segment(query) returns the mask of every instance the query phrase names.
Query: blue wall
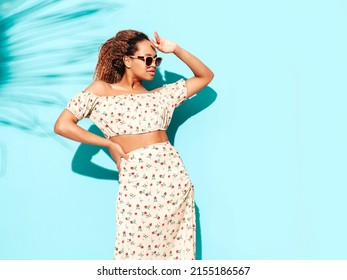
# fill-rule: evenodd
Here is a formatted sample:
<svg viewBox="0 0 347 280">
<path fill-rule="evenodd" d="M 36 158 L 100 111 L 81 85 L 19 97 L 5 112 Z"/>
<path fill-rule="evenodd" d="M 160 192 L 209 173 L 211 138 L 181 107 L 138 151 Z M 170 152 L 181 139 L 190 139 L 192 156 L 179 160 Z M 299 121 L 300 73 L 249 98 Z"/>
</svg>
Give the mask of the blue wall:
<svg viewBox="0 0 347 280">
<path fill-rule="evenodd" d="M 81 0 L 72 1 L 2 1 L 1 6 L 0 165 L 0 259 L 112 259 L 115 234 L 115 206 L 118 187 L 116 167 L 105 150 L 70 141 L 53 134 L 53 124 L 70 97 L 91 83 L 99 45 L 121 29 L 138 29 L 150 35 L 156 30 L 164 37 L 177 42 L 203 60 L 216 74 L 210 86 L 178 108 L 169 131 L 170 139 L 181 153 L 195 187 L 198 215 L 198 257 L 202 259 L 346 259 L 347 246 L 346 205 L 347 112 L 346 108 L 347 40 L 345 32 L 347 25 L 347 3 L 343 1 L 254 1 L 214 1 L 207 5 L 200 1 L 106 1 L 102 4 Z M 190 78 L 190 70 L 173 55 L 164 55 L 164 61 L 154 83 L 148 84 L 149 88 L 181 77 Z M 88 119 L 79 123 L 87 129 L 98 132 Z"/>
</svg>

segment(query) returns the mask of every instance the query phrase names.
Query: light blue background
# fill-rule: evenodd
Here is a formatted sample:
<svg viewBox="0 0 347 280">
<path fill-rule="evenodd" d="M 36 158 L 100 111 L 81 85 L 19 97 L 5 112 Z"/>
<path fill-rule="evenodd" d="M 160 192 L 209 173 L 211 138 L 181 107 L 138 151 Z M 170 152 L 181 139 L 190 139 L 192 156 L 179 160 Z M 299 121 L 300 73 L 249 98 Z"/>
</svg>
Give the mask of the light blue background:
<svg viewBox="0 0 347 280">
<path fill-rule="evenodd" d="M 346 107 L 347 41 L 347 2 L 342 0 L 308 1 L 270 1 L 181 1 L 105 1 L 101 4 L 81 0 L 71 1 L 2 1 L 1 10 L 0 163 L 0 259 L 112 259 L 115 234 L 115 206 L 118 183 L 113 176 L 116 166 L 104 151 L 64 139 L 52 133 L 53 124 L 69 99 L 91 82 L 100 44 L 121 29 L 138 29 L 152 36 L 153 31 L 158 31 L 161 36 L 173 40 L 202 59 L 216 74 L 209 88 L 197 95 L 195 100 L 205 102 L 205 108 L 197 113 L 186 104 L 183 108 L 193 115 L 178 127 L 174 143 L 181 154 L 195 186 L 197 207 L 199 211 L 198 257 L 204 259 L 346 259 L 347 251 L 346 201 L 347 113 Z M 159 74 L 191 76 L 190 70 L 173 55 L 164 55 L 164 61 Z M 91 162 L 99 166 L 104 179 L 81 175 L 89 171 L 80 162 L 73 162 L 77 152 L 88 150 Z M 88 119 L 79 123 L 88 130 L 92 124 Z M 192 98 L 187 104 L 197 105 Z"/>
</svg>

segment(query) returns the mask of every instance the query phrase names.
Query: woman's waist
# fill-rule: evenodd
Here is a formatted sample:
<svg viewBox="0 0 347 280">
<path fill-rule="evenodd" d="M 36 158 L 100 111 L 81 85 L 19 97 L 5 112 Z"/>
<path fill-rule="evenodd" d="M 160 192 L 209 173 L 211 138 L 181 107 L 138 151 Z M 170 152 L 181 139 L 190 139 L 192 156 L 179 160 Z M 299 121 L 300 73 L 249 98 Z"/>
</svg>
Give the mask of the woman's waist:
<svg viewBox="0 0 347 280">
<path fill-rule="evenodd" d="M 187 175 L 183 162 L 177 150 L 168 141 L 151 144 L 134 150 L 127 153 L 128 159 L 122 157 L 120 161 L 119 180 L 124 183 L 125 181 L 130 182 L 157 177 L 160 182 L 164 175 L 174 170 L 177 174 L 168 177 L 174 179 L 178 175 L 183 176 Z"/>
<path fill-rule="evenodd" d="M 125 135 L 115 136 L 109 139 L 112 141 L 119 144 L 122 148 L 125 153 L 130 153 L 136 150 L 149 146 L 159 143 L 161 143 L 168 142 L 168 138 L 165 130 L 156 130 L 158 131 L 154 131 L 145 133 L 137 134 Z"/>
</svg>

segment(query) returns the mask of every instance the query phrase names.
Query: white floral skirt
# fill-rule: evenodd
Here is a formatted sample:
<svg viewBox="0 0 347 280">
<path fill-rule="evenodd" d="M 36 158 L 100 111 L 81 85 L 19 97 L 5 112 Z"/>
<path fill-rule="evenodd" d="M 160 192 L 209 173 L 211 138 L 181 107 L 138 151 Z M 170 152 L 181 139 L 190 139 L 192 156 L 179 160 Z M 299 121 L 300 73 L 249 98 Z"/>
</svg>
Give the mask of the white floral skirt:
<svg viewBox="0 0 347 280">
<path fill-rule="evenodd" d="M 195 259 L 195 228 L 194 187 L 178 152 L 168 141 L 167 141 L 154 144 L 129 152 L 129 160 L 121 159 L 119 177 L 119 189 L 117 201 L 117 234 L 114 255 L 114 259 L 156 259 L 161 260 L 165 259 L 188 260 Z"/>
</svg>

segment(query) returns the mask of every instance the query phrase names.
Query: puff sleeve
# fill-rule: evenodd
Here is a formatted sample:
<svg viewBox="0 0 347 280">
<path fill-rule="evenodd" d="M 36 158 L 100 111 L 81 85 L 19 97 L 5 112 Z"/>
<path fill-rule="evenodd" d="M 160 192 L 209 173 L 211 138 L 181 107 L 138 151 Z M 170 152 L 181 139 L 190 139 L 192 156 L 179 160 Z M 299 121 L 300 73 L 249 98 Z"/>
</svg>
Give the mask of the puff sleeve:
<svg viewBox="0 0 347 280">
<path fill-rule="evenodd" d="M 97 98 L 98 97 L 88 92 L 87 92 L 82 91 L 78 93 L 73 97 L 72 97 L 65 108 L 67 109 L 75 115 L 78 120 L 80 120 L 83 118 L 88 118 L 90 115 L 96 101 Z"/>
<path fill-rule="evenodd" d="M 176 82 L 170 84 L 166 84 L 165 87 L 165 92 L 167 99 L 167 103 L 169 104 L 173 107 L 177 107 L 183 102 L 187 99 L 187 94 L 186 81 L 182 78 Z"/>
</svg>

